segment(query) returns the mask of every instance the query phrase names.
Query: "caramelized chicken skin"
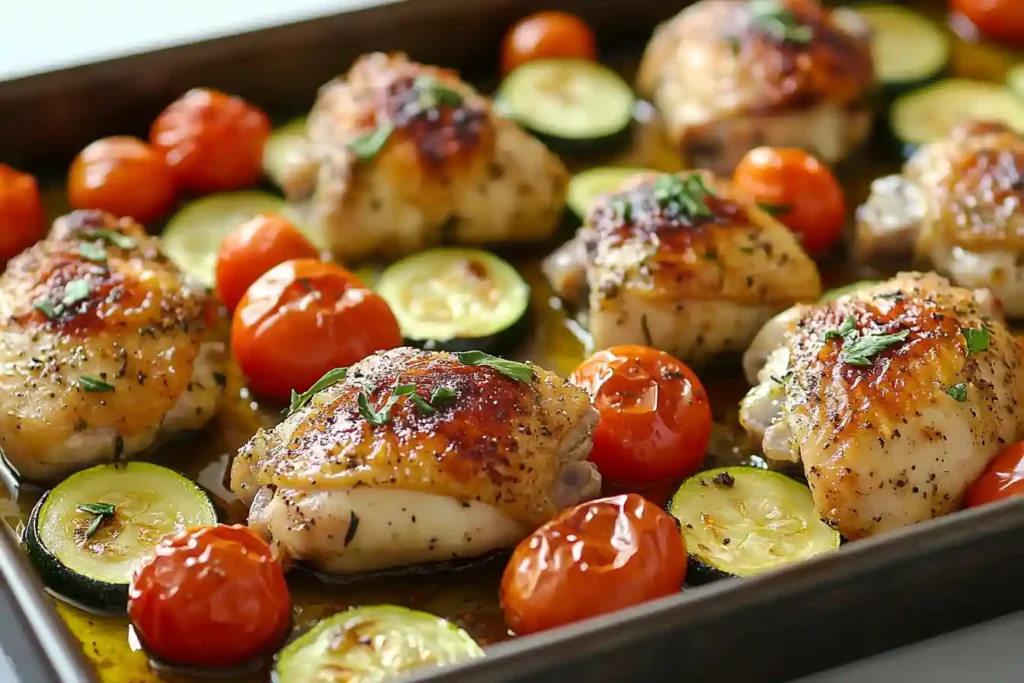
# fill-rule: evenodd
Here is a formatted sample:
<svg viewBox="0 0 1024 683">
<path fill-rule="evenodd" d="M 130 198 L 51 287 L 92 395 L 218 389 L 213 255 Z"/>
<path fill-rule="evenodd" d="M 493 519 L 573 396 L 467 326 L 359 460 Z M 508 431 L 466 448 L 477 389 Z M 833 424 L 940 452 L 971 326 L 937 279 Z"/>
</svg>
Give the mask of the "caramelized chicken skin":
<svg viewBox="0 0 1024 683">
<path fill-rule="evenodd" d="M 815 263 L 804 253 L 794 236 L 763 209 L 735 197 L 731 185 L 703 172 L 677 174 L 637 174 L 618 190 L 599 199 L 574 239 L 550 256 L 543 267 L 557 294 L 573 304 L 589 306 L 589 326 L 595 349 L 621 344 L 642 344 L 666 351 L 688 362 L 698 362 L 727 351 L 742 351 L 768 318 L 794 303 L 818 299 L 822 290 Z"/>
<path fill-rule="evenodd" d="M 223 362 L 224 344 L 215 339 L 209 326 L 214 316 L 213 302 L 201 287 L 191 285 L 161 253 L 157 241 L 130 219 L 117 219 L 99 211 L 79 211 L 57 220 L 49 236 L 10 261 L 0 280 L 0 442 L 7 459 L 22 476 L 34 481 L 50 481 L 96 463 L 134 455 L 175 431 L 200 428 L 213 416 L 221 390 L 216 378 Z"/>
<path fill-rule="evenodd" d="M 905 165 L 902 174 L 880 178 L 873 183 L 871 196 L 858 212 L 856 250 L 859 260 L 872 261 L 881 258 L 897 261 L 913 256 L 920 265 L 930 267 L 964 287 L 988 287 L 999 299 L 1010 317 L 1024 317 L 1024 140 L 1024 136 L 999 123 L 969 122 L 956 127 L 946 139 L 923 145 Z"/>
<path fill-rule="evenodd" d="M 232 489 L 251 506 L 248 523 L 289 557 L 307 561 L 324 572 L 342 574 L 473 556 L 513 545 L 563 508 L 598 495 L 601 477 L 587 459 L 597 415 L 584 391 L 535 366 L 521 366 L 529 373 L 524 382 L 509 377 L 491 366 L 463 364 L 456 355 L 401 348 L 372 355 L 349 368 L 344 380 L 325 389 L 273 430 L 258 432 L 239 453 L 232 467 Z M 394 394 L 402 386 L 413 386 L 419 399 Z M 433 398 L 439 390 L 450 398 Z"/>
<path fill-rule="evenodd" d="M 284 172 L 285 194 L 293 201 L 311 200 L 312 220 L 326 231 L 336 257 L 347 260 L 378 256 L 394 257 L 441 242 L 473 244 L 542 240 L 550 236 L 560 222 L 568 173 L 560 160 L 511 121 L 494 114 L 491 103 L 458 78 L 454 71 L 412 62 L 405 55 L 376 53 L 359 58 L 345 77 L 324 85 L 308 121 L 308 140 Z"/>
<path fill-rule="evenodd" d="M 1021 351 L 988 291 L 959 289 L 935 274 L 903 273 L 893 279 L 856 291 L 827 304 L 796 307 L 769 323 L 748 351 L 747 370 L 756 385 L 741 404 L 740 420 L 772 461 L 802 461 L 819 513 L 848 538 L 856 539 L 939 516 L 957 509 L 965 491 L 1003 445 L 1017 439 L 1021 431 L 1015 412 L 1022 397 Z"/>
<path fill-rule="evenodd" d="M 654 103 L 665 119 L 669 136 L 692 165 L 729 174 L 747 151 L 761 145 L 805 148 L 829 164 L 843 159 L 869 136 L 872 114 L 869 99 L 874 81 L 868 26 L 852 12 L 824 8 L 815 0 L 701 0 L 657 28 L 647 48 L 637 76 L 637 90 Z"/>
</svg>

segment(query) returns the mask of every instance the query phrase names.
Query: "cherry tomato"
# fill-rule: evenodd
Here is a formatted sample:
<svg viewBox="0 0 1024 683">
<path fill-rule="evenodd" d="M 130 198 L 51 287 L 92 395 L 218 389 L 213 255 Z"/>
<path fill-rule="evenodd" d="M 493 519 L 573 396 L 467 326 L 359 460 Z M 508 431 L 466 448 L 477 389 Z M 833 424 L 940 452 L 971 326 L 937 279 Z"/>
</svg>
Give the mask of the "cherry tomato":
<svg viewBox="0 0 1024 683">
<path fill-rule="evenodd" d="M 506 33 L 503 43 L 502 66 L 505 75 L 526 62 L 548 58 L 578 58 L 595 60 L 597 56 L 596 41 L 593 31 L 582 19 L 567 13 L 556 11 L 544 11 L 529 16 L 519 21 Z"/>
<path fill-rule="evenodd" d="M 262 214 L 244 223 L 228 235 L 221 244 L 216 265 L 216 289 L 221 300 L 230 310 L 234 310 L 250 285 L 271 268 L 285 261 L 302 258 L 316 258 L 320 253 L 288 219 L 275 214 Z"/>
<path fill-rule="evenodd" d="M 261 178 L 263 150 L 271 131 L 270 121 L 263 111 L 242 99 L 209 89 L 193 89 L 167 107 L 155 120 L 150 132 L 150 142 L 165 152 L 167 161 L 181 187 L 199 194 L 241 189 L 255 184 Z"/>
<path fill-rule="evenodd" d="M 100 209 L 121 217 L 130 217 L 141 223 L 148 223 L 165 215 L 174 205 L 176 198 L 175 184 L 162 152 L 135 137 L 117 136 L 98 140 L 90 144 L 76 157 L 69 171 L 68 188 L 70 204 L 74 209 Z"/>
<path fill-rule="evenodd" d="M 1024 45 L 1024 4 L 1019 0 L 951 0 L 951 9 L 965 16 L 982 34 L 1003 42 Z"/>
<path fill-rule="evenodd" d="M 697 470 L 704 458 L 710 438 L 712 417 L 707 395 L 699 379 L 685 364 L 663 352 L 637 345 L 622 345 L 598 352 L 582 363 L 572 374 L 570 380 L 590 395 L 600 415 L 590 459 L 609 482 L 633 487 L 681 479 Z"/>
<path fill-rule="evenodd" d="M 41 199 L 35 177 L 0 163 L 0 262 L 5 262 L 31 246 L 45 235 L 45 218 Z"/>
<path fill-rule="evenodd" d="M 973 507 L 1024 494 L 1024 440 L 1005 446 L 989 464 L 984 473 L 966 490 L 965 507 Z"/>
<path fill-rule="evenodd" d="M 845 202 L 842 190 L 830 170 L 809 153 L 799 149 L 782 149 L 762 147 L 751 150 L 741 161 L 734 172 L 733 181 L 737 192 L 750 200 L 759 203 L 792 231 L 800 236 L 804 247 L 810 254 L 821 253 L 835 244 L 842 234 L 845 221 Z"/>
<path fill-rule="evenodd" d="M 168 662 L 192 666 L 224 667 L 242 664 L 278 645 L 289 630 L 291 617 L 290 598 L 282 567 L 273 557 L 269 545 L 244 526 L 215 525 L 185 529 L 162 540 L 151 554 L 136 567 L 129 586 L 129 616 L 141 640 L 153 655 Z"/>
<path fill-rule="evenodd" d="M 506 623 L 515 633 L 522 635 L 556 627 L 617 610 L 678 592 L 684 581 L 687 563 L 686 549 L 677 523 L 671 516 L 639 495 L 629 494 L 585 503 L 569 509 L 543 526 L 518 545 L 503 575 L 500 597 Z"/>
<path fill-rule="evenodd" d="M 231 335 L 233 353 L 252 390 L 268 398 L 287 401 L 292 390 L 299 392 L 307 390 L 330 369 L 348 366 L 377 351 L 395 348 L 403 343 L 397 320 L 384 300 L 369 289 L 349 271 L 337 265 L 312 259 L 298 259 L 279 264 L 265 273 L 250 286 L 234 313 Z"/>
</svg>

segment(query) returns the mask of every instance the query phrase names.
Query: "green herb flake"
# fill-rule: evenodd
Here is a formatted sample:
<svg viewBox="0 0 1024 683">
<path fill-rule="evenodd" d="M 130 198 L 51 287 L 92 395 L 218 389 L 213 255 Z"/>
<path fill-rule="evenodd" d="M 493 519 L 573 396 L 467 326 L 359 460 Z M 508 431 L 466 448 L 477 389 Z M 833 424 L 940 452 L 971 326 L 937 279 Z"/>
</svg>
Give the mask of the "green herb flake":
<svg viewBox="0 0 1024 683">
<path fill-rule="evenodd" d="M 77 278 L 65 283 L 64 294 L 61 304 L 64 306 L 69 306 L 82 301 L 88 299 L 90 292 L 89 282 L 81 278 Z"/>
<path fill-rule="evenodd" d="M 82 375 L 78 381 L 78 386 L 84 391 L 90 393 L 94 393 L 111 392 L 115 390 L 113 385 L 101 379 L 88 375 Z"/>
<path fill-rule="evenodd" d="M 49 300 L 42 300 L 33 304 L 34 308 L 40 311 L 50 319 L 54 319 L 60 313 Z"/>
<path fill-rule="evenodd" d="M 88 540 L 94 535 L 104 521 L 114 517 L 116 510 L 116 506 L 108 503 L 84 503 L 76 506 L 76 510 L 95 516 L 85 531 L 85 538 Z"/>
<path fill-rule="evenodd" d="M 795 44 L 807 44 L 814 38 L 814 32 L 810 26 L 801 24 L 795 14 L 790 10 L 779 0 L 753 0 L 749 3 L 753 24 L 779 41 Z"/>
<path fill-rule="evenodd" d="M 949 388 L 946 393 L 955 400 L 959 402 L 966 402 L 967 385 L 964 383 L 958 383 Z"/>
<path fill-rule="evenodd" d="M 621 195 L 611 197 L 609 204 L 612 210 L 621 221 L 627 223 L 632 219 L 632 210 L 633 206 L 628 196 Z"/>
<path fill-rule="evenodd" d="M 670 213 L 680 214 L 693 218 L 712 218 L 713 214 L 707 203 L 707 199 L 715 195 L 705 182 L 703 176 L 692 172 L 682 177 L 676 174 L 663 174 L 654 181 L 653 194 L 661 209 Z"/>
<path fill-rule="evenodd" d="M 436 408 L 441 408 L 454 402 L 456 397 L 456 392 L 451 387 L 437 387 L 431 392 L 430 403 Z"/>
<path fill-rule="evenodd" d="M 318 380 L 306 391 L 299 394 L 293 390 L 291 391 L 290 404 L 286 414 L 290 415 L 304 406 L 318 393 L 324 389 L 344 380 L 347 375 L 347 368 L 336 368 L 329 371 Z M 226 385 L 226 376 L 223 381 Z M 222 380 L 217 379 L 218 383 Z"/>
<path fill-rule="evenodd" d="M 369 398 L 366 392 L 360 392 L 357 397 L 357 404 L 359 411 L 363 418 L 373 426 L 380 426 L 390 422 L 390 412 L 393 407 L 401 397 L 415 392 L 415 385 L 406 385 L 401 387 L 396 387 L 380 409 L 375 409 L 370 405 Z"/>
<path fill-rule="evenodd" d="M 486 366 L 496 370 L 507 378 L 521 382 L 531 382 L 535 376 L 534 370 L 528 364 L 504 359 L 479 351 L 467 351 L 454 354 L 461 363 L 468 366 Z"/>
<path fill-rule="evenodd" d="M 871 335 L 866 335 L 858 337 L 844 337 L 844 345 L 839 359 L 848 365 L 861 366 L 869 366 L 873 364 L 872 357 L 906 339 L 911 332 L 905 329 L 893 334 Z"/>
<path fill-rule="evenodd" d="M 988 349 L 990 345 L 990 334 L 987 328 L 983 326 L 977 329 L 971 328 L 962 328 L 960 330 L 966 341 L 967 353 L 968 358 L 974 355 L 982 352 Z"/>
<path fill-rule="evenodd" d="M 347 147 L 355 154 L 358 159 L 365 161 L 373 158 L 383 147 L 389 138 L 395 127 L 389 122 L 384 122 L 379 124 L 375 130 L 350 142 Z"/>
<path fill-rule="evenodd" d="M 84 242 L 80 244 L 78 252 L 81 257 L 86 260 L 101 263 L 105 263 L 107 259 L 106 251 L 102 244 L 98 242 Z"/>
<path fill-rule="evenodd" d="M 773 216 L 781 216 L 791 211 L 793 207 L 788 204 L 778 204 L 759 202 L 757 207 Z"/>
<path fill-rule="evenodd" d="M 414 79 L 413 86 L 418 92 L 419 105 L 423 109 L 429 109 L 443 106 L 460 107 L 464 102 L 464 98 L 460 93 L 442 84 L 439 80 L 432 76 L 421 76 Z"/>
<path fill-rule="evenodd" d="M 827 330 L 825 334 L 825 340 L 827 341 L 836 338 L 844 338 L 852 333 L 856 332 L 856 321 L 855 317 L 851 315 L 846 318 L 838 328 Z"/>
<path fill-rule="evenodd" d="M 83 238 L 89 240 L 101 240 L 125 250 L 136 248 L 136 243 L 133 238 L 116 231 L 107 229 L 95 229 L 81 233 Z"/>
</svg>

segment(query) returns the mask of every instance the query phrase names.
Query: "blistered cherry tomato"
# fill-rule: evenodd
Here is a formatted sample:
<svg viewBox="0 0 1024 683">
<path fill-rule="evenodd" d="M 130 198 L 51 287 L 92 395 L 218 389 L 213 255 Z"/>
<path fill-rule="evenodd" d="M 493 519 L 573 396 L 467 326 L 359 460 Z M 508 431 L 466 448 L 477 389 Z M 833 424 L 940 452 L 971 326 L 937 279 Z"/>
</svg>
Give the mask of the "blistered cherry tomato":
<svg viewBox="0 0 1024 683">
<path fill-rule="evenodd" d="M 842 190 L 830 169 L 804 150 L 761 147 L 750 151 L 741 161 L 734 172 L 733 181 L 737 192 L 751 200 L 759 203 L 792 231 L 800 236 L 804 248 L 811 254 L 823 252 L 835 244 L 842 235 L 845 219 L 845 202 Z"/>
<path fill-rule="evenodd" d="M 181 187 L 197 193 L 208 193 L 239 189 L 253 185 L 261 178 L 263 150 L 271 131 L 270 120 L 262 110 L 242 99 L 209 89 L 193 89 L 167 107 L 154 122 L 150 132 L 150 142 L 165 152 L 167 161 Z"/>
<path fill-rule="evenodd" d="M 671 516 L 639 495 L 631 494 L 591 501 L 567 510 L 522 541 L 515 550 L 502 578 L 500 597 L 506 623 L 515 633 L 522 635 L 552 628 L 624 608 L 678 592 L 684 581 L 687 563 L 686 549 L 678 525 Z"/>
<path fill-rule="evenodd" d="M 34 177 L 0 163 L 0 263 L 5 262 L 29 247 L 45 235 L 45 218 L 39 190 Z"/>
<path fill-rule="evenodd" d="M 598 352 L 585 361 L 572 373 L 570 381 L 588 393 L 600 415 L 590 459 L 608 481 L 633 487 L 681 479 L 697 470 L 704 458 L 710 438 L 712 418 L 707 395 L 698 377 L 684 363 L 661 351 L 637 345 L 622 345 Z"/>
<path fill-rule="evenodd" d="M 176 198 L 175 184 L 162 152 L 134 137 L 116 136 L 98 140 L 87 146 L 75 159 L 69 171 L 68 188 L 70 204 L 74 209 L 100 209 L 120 217 L 130 217 L 141 223 L 148 223 L 164 216 L 174 205 Z"/>
<path fill-rule="evenodd" d="M 263 397 L 286 401 L 292 390 L 303 393 L 330 369 L 348 366 L 375 352 L 401 346 L 402 338 L 397 320 L 386 302 L 342 266 L 312 259 L 299 259 L 282 263 L 265 273 L 250 286 L 234 313 L 231 335 L 232 351 L 252 390 Z"/>
<path fill-rule="evenodd" d="M 526 62 L 548 58 L 578 58 L 594 60 L 597 56 L 596 40 L 593 31 L 582 19 L 567 13 L 556 11 L 544 11 L 529 16 L 519 21 L 506 33 L 503 43 L 502 66 L 504 73 L 508 73 Z"/>
<path fill-rule="evenodd" d="M 965 507 L 973 507 L 1015 496 L 1024 495 L 1024 440 L 1005 446 L 990 463 L 981 477 L 966 490 Z"/>
<path fill-rule="evenodd" d="M 951 9 L 967 18 L 982 34 L 1000 41 L 1024 46 L 1024 4 L 1019 0 L 951 0 Z"/>
<path fill-rule="evenodd" d="M 239 226 L 223 240 L 219 249 L 216 267 L 216 290 L 221 300 L 230 310 L 234 310 L 250 285 L 271 268 L 285 261 L 302 258 L 316 258 L 319 252 L 289 220 L 277 214 L 261 214 Z"/>
<path fill-rule="evenodd" d="M 161 660 L 189 666 L 226 667 L 242 664 L 280 644 L 289 628 L 291 616 L 290 596 L 281 565 L 273 557 L 269 546 L 245 526 L 216 525 L 186 529 L 163 539 L 151 554 L 137 566 L 130 582 L 128 610 L 130 618 L 141 640 L 149 651 Z"/>
</svg>

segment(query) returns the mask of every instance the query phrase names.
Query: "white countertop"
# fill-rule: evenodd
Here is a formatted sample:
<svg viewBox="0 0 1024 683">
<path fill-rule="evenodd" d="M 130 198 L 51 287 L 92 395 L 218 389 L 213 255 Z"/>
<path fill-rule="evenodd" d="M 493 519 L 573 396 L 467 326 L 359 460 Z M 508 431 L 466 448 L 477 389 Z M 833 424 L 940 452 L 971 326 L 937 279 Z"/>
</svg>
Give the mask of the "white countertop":
<svg viewBox="0 0 1024 683">
<path fill-rule="evenodd" d="M 345 8 L 396 1 L 392 0 L 175 0 L 171 2 L 149 2 L 137 0 L 0 0 L 0 81 L 35 72 L 74 65 L 201 39 L 329 14 Z M 798 683 L 1021 683 L 1024 679 L 1024 614 L 1018 614 L 859 662 L 836 670 L 801 679 Z M 4 657 L 0 656 L 0 681 L 14 681 Z M 784 638 L 784 623 L 766 627 L 777 629 L 783 633 L 764 636 Z M 799 650 L 799 643 L 789 643 L 785 646 Z"/>
</svg>

